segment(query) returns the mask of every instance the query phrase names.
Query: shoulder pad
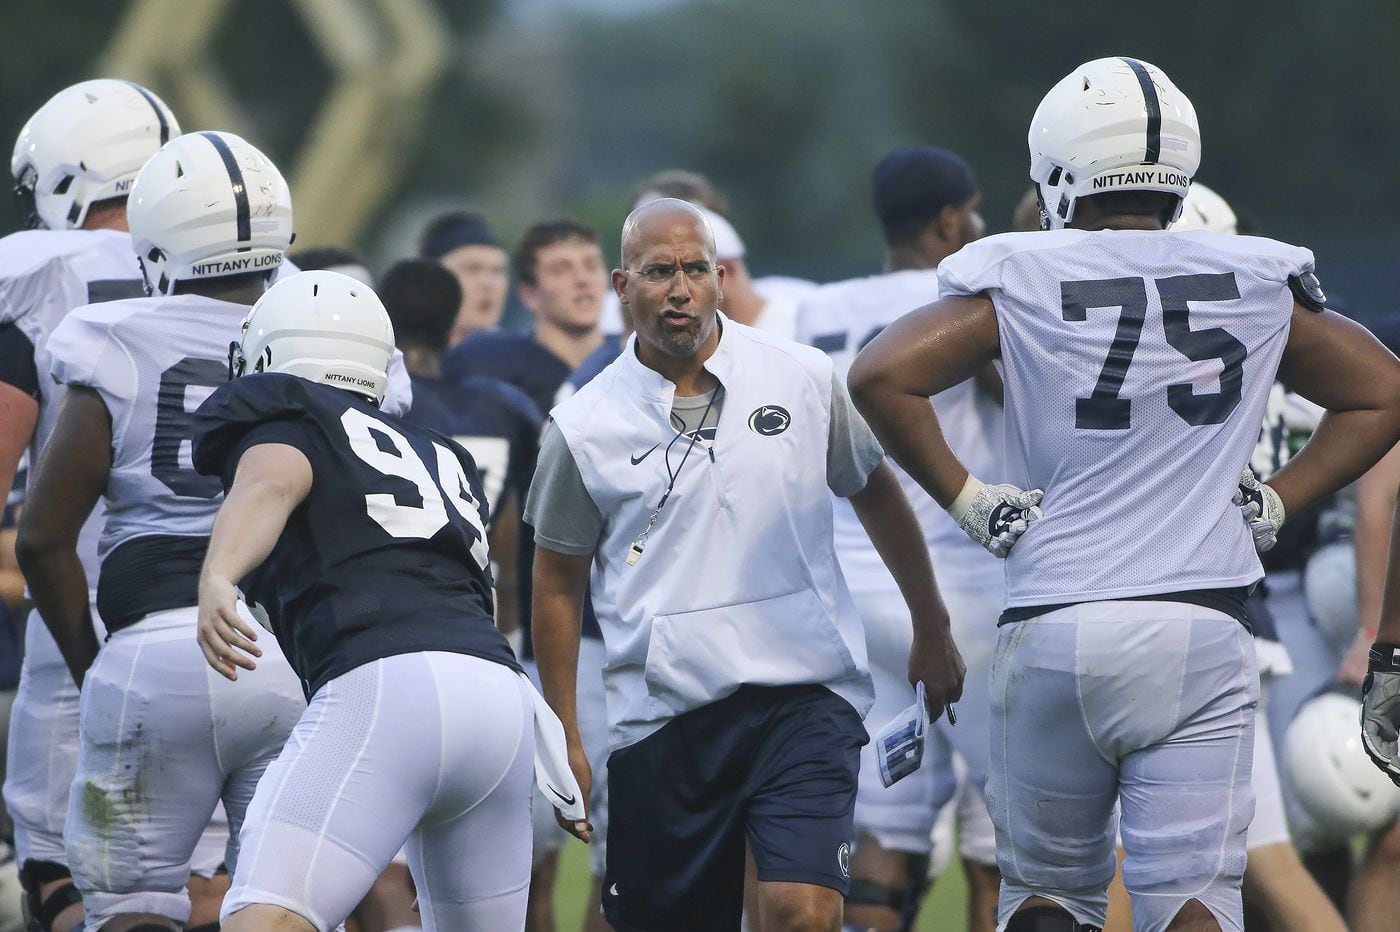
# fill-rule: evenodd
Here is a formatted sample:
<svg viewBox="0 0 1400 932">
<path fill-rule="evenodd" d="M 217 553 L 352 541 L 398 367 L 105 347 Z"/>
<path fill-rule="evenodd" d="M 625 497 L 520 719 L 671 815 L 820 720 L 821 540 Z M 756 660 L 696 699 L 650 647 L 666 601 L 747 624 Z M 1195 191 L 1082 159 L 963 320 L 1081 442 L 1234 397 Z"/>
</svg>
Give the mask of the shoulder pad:
<svg viewBox="0 0 1400 932">
<path fill-rule="evenodd" d="M 1315 312 L 1320 312 L 1326 309 L 1327 296 L 1323 290 L 1315 273 L 1311 271 L 1307 271 L 1289 276 L 1288 281 L 1289 287 L 1299 304 Z"/>
</svg>

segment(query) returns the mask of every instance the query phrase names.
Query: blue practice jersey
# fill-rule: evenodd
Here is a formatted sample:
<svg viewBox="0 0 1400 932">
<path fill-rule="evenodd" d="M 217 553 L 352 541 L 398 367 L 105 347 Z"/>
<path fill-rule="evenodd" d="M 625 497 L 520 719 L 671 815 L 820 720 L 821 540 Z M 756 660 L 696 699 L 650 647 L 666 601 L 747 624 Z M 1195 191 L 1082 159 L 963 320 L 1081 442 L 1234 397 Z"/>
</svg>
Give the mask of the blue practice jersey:
<svg viewBox="0 0 1400 932">
<path fill-rule="evenodd" d="M 484 376 L 501 380 L 518 388 L 529 395 L 541 412 L 546 413 L 553 407 L 558 390 L 571 373 L 568 364 L 529 335 L 502 331 L 485 331 L 468 337 L 449 350 L 442 359 L 442 372 L 444 381 L 462 382 L 468 378 Z"/>
<path fill-rule="evenodd" d="M 451 438 L 467 450 L 476 464 L 492 522 L 498 517 L 500 504 L 513 496 L 515 513 L 520 511 L 534 470 L 542 419 L 540 411 L 526 394 L 512 385 L 488 377 L 469 377 L 457 383 L 415 376 L 411 379 L 414 403 L 405 419 Z"/>
<path fill-rule="evenodd" d="M 244 583 L 248 597 L 267 609 L 285 654 L 302 680 L 308 699 L 327 681 L 372 660 L 407 652 L 442 651 L 470 654 L 520 669 L 508 644 L 495 626 L 484 524 L 487 516 L 480 481 L 470 454 L 448 438 L 383 412 L 367 401 L 348 392 L 281 373 L 265 373 L 242 377 L 219 388 L 195 413 L 194 464 L 201 473 L 220 477 L 225 489 L 231 486 L 241 453 L 260 443 L 288 444 L 300 450 L 310 462 L 315 480 L 307 498 L 294 512 L 268 560 Z"/>
</svg>

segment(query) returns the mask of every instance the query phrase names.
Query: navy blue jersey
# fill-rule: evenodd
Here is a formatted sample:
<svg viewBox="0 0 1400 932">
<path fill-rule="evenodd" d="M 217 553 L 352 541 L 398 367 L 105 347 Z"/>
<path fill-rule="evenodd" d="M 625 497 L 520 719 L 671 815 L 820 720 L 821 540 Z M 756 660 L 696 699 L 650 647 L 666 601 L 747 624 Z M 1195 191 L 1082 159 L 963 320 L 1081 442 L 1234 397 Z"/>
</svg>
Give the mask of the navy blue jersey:
<svg viewBox="0 0 1400 932">
<path fill-rule="evenodd" d="M 416 376 L 411 379 L 414 404 L 404 419 L 449 437 L 467 450 L 476 464 L 492 521 L 496 518 L 500 503 L 514 494 L 515 512 L 521 509 L 533 473 L 543 417 L 531 399 L 518 388 L 493 378 L 469 377 L 456 383 Z"/>
<path fill-rule="evenodd" d="M 447 651 L 474 655 L 520 669 L 507 643 L 495 627 L 484 525 L 486 514 L 479 478 L 470 454 L 446 437 L 383 412 L 349 392 L 279 373 L 264 373 L 239 378 L 218 388 L 195 412 L 193 459 L 198 472 L 220 477 L 225 489 L 231 486 L 241 453 L 260 443 L 283 443 L 299 449 L 310 462 L 315 480 L 306 499 L 292 514 L 269 559 L 244 583 L 248 597 L 266 608 L 284 650 L 310 698 L 327 681 L 369 661 L 409 651 Z"/>
<path fill-rule="evenodd" d="M 495 378 L 515 386 L 529 395 L 541 412 L 548 412 L 554 405 L 557 392 L 571 372 L 569 365 L 529 335 L 499 331 L 485 331 L 468 337 L 449 350 L 442 359 L 442 372 L 444 381 L 461 382 L 473 376 Z"/>
<path fill-rule="evenodd" d="M 568 378 L 569 385 L 576 391 L 584 386 L 615 360 L 621 353 L 626 338 L 615 334 L 605 336 L 603 343 L 587 357 L 583 361 Z"/>
</svg>

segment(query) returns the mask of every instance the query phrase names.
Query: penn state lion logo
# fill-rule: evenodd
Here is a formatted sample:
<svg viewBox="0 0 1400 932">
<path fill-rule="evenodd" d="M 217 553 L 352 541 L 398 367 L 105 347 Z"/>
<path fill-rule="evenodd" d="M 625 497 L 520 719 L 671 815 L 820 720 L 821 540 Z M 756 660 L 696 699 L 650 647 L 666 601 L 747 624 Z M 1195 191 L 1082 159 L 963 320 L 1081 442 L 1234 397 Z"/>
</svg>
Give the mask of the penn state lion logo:
<svg viewBox="0 0 1400 932">
<path fill-rule="evenodd" d="M 837 854 L 838 866 L 844 878 L 850 879 L 850 847 L 848 843 L 842 842 L 838 848 Z"/>
<path fill-rule="evenodd" d="M 762 436 L 774 436 L 783 432 L 788 428 L 791 419 L 789 413 L 785 408 L 775 405 L 764 405 L 754 410 L 748 420 L 749 429 Z"/>
</svg>

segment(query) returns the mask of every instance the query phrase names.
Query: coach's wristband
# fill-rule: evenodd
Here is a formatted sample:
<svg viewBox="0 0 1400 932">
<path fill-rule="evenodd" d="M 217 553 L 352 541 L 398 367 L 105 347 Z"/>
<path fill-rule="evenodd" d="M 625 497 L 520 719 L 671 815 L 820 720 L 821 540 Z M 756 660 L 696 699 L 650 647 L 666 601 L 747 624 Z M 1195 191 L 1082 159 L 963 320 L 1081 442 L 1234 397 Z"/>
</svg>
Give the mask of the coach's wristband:
<svg viewBox="0 0 1400 932">
<path fill-rule="evenodd" d="M 1372 672 L 1400 673 L 1400 645 L 1382 642 L 1377 642 L 1370 647 L 1368 669 Z"/>
<path fill-rule="evenodd" d="M 983 483 L 969 473 L 968 477 L 961 491 L 951 504 L 946 509 L 954 521 L 960 524 L 971 506 L 977 495 L 983 487 Z"/>
</svg>

